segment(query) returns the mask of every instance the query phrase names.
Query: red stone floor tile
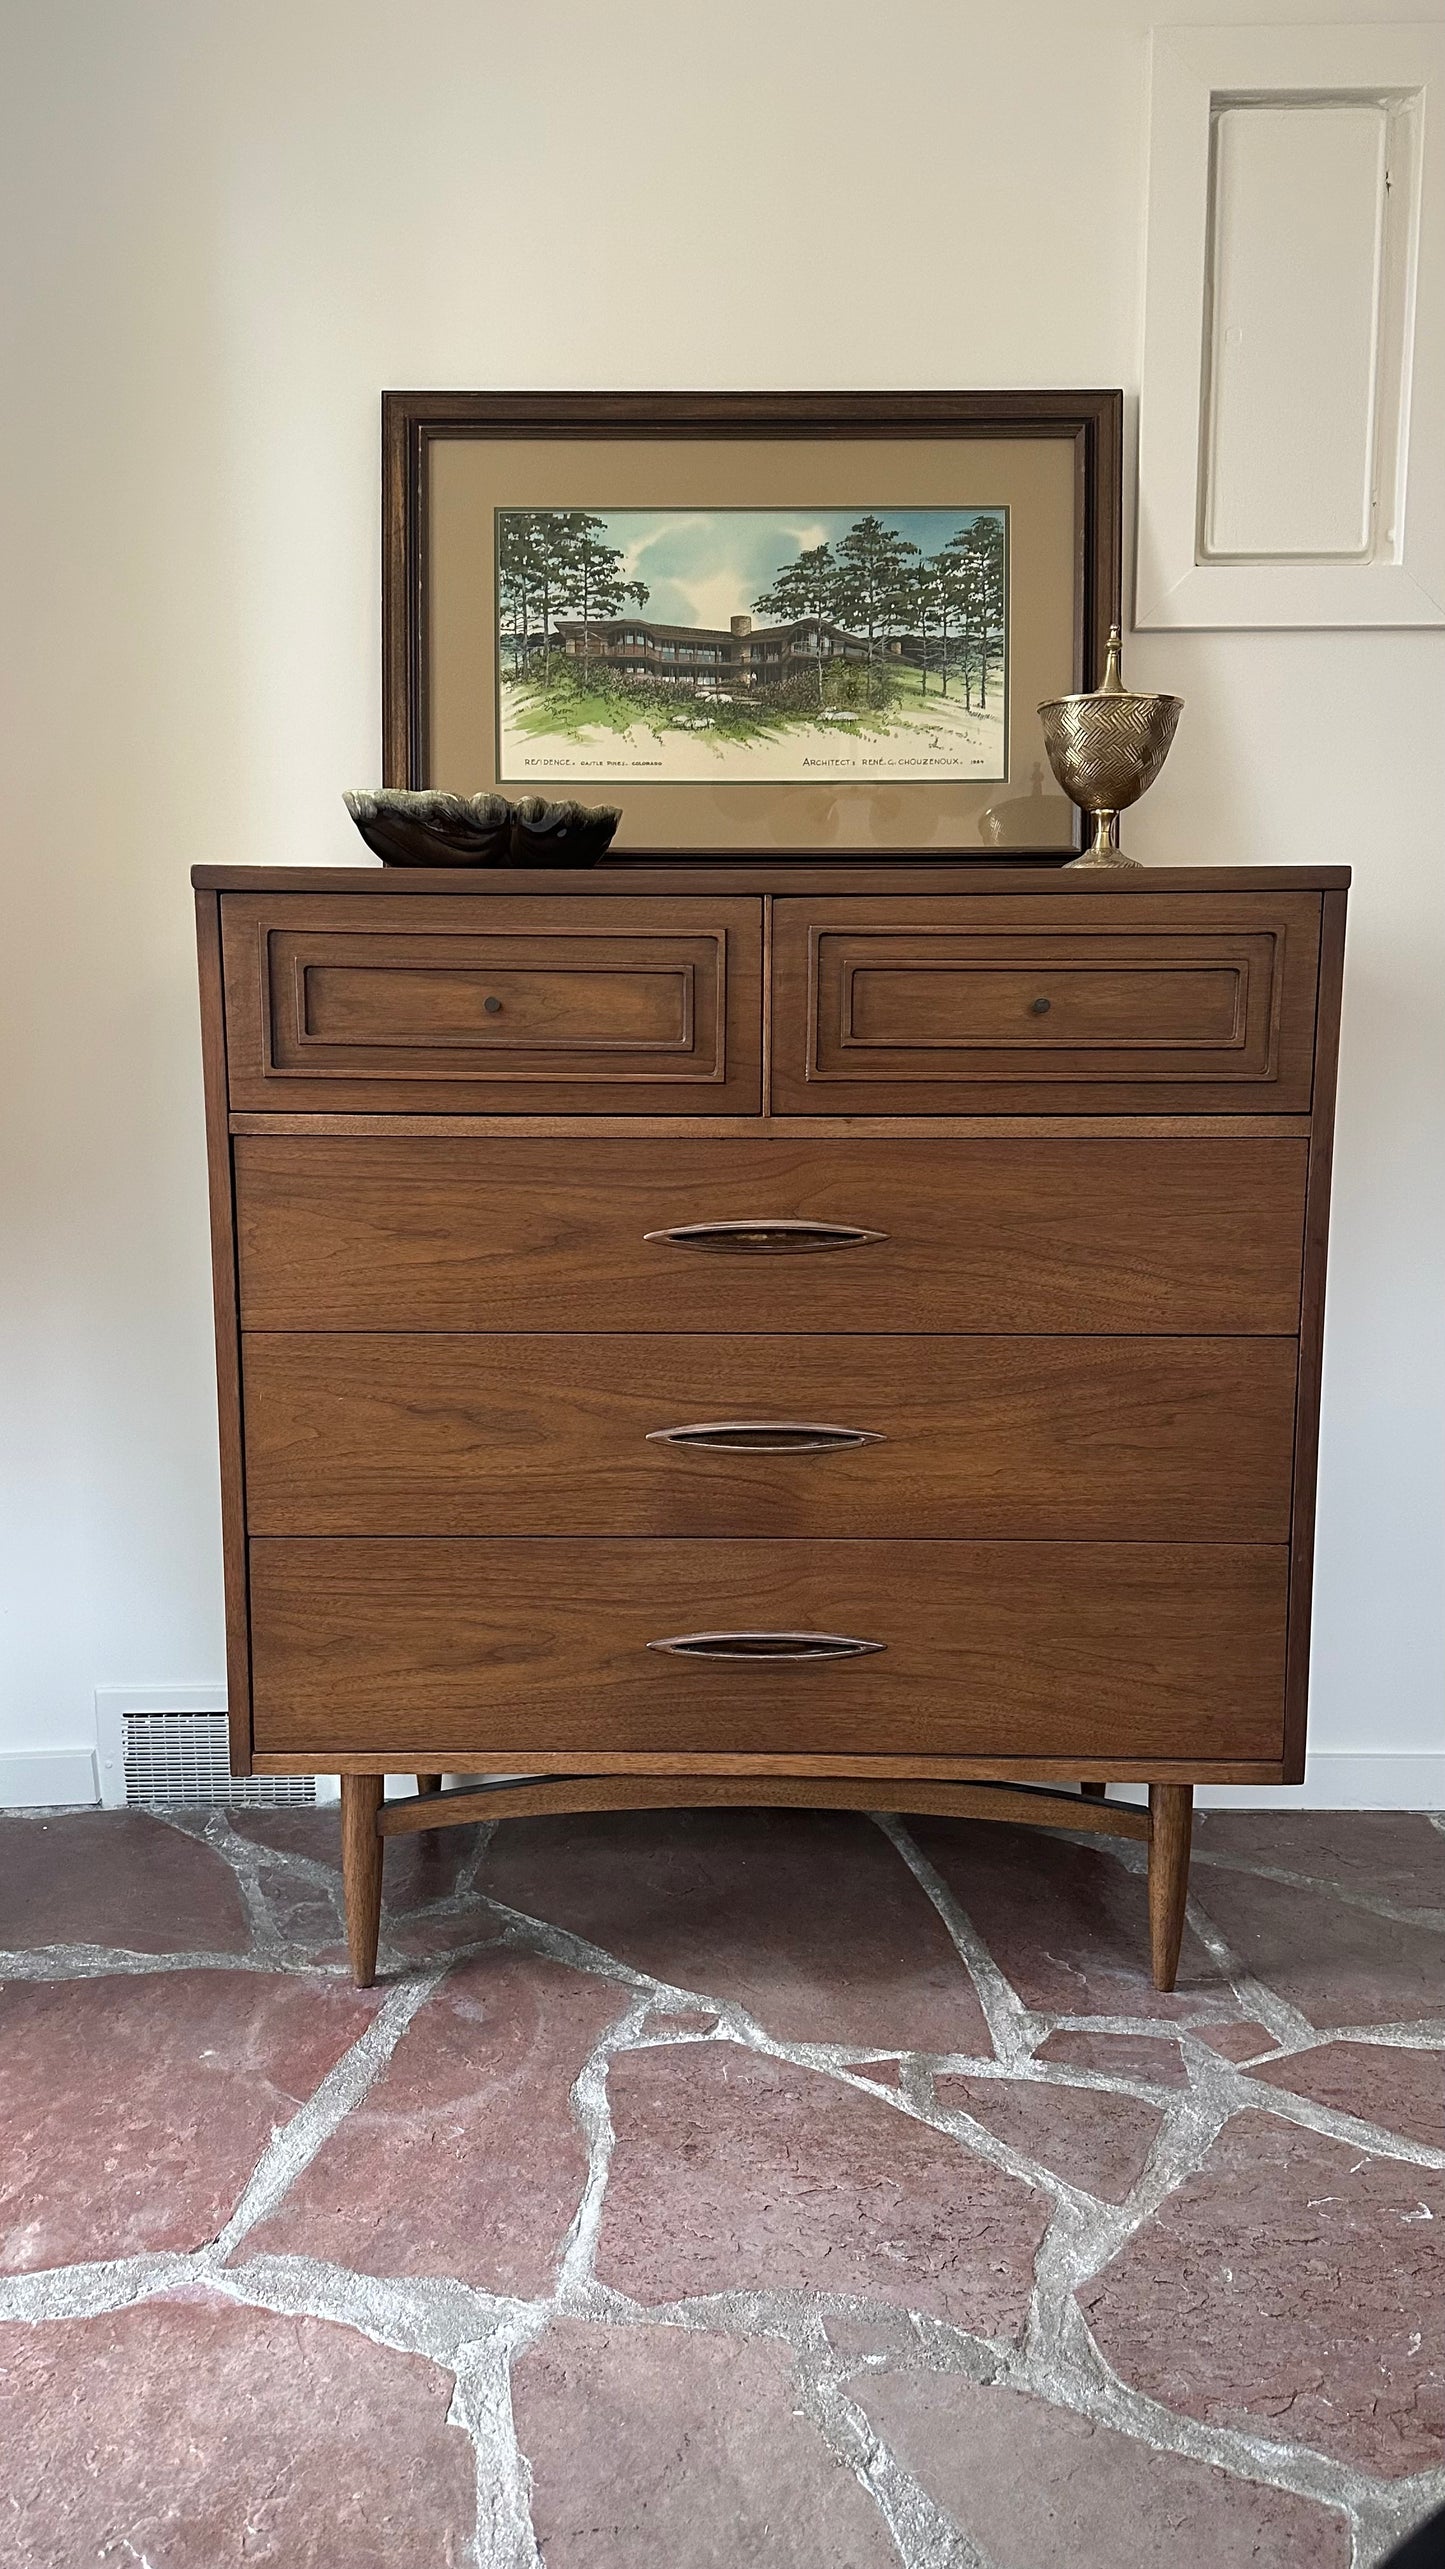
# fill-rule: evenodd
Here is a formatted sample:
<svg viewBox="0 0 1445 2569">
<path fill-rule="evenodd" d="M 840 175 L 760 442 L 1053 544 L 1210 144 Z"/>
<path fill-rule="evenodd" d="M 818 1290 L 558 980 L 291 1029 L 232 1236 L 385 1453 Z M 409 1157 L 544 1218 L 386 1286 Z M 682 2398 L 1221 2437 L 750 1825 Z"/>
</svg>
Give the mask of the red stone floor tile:
<svg viewBox="0 0 1445 2569">
<path fill-rule="evenodd" d="M 1064 2014 L 1122 2014 L 1170 2022 L 1234 2016 L 1240 2012 L 1227 1983 L 1192 1934 L 1186 1931 L 1176 1994 L 1156 1992 L 1150 1977 L 1145 1880 L 1102 1849 L 1078 1845 L 1052 1833 L 989 1822 L 918 1819 L 907 1823 L 919 1846 L 958 1900 L 1015 1989 L 1028 2005 Z"/>
<path fill-rule="evenodd" d="M 548 2291 L 587 2177 L 587 2150 L 569 2102 L 571 2086 L 601 2036 L 625 2012 L 629 1994 L 616 1984 L 524 1956 L 491 1953 L 460 1964 L 414 2018 L 391 2060 L 364 2099 L 296 2180 L 273 2216 L 252 2231 L 243 2251 L 303 2253 L 379 2275 L 448 2276 L 497 2292 L 536 2297 Z"/>
<path fill-rule="evenodd" d="M 745 2341 L 651 2325 L 612 2329 L 563 2320 L 523 2354 L 515 2367 L 513 2403 L 519 2442 L 534 2472 L 533 2523 L 547 2569 L 835 2569 L 896 2569 L 897 2553 L 873 2502 L 797 2409 L 790 2351 L 773 2340 Z"/>
<path fill-rule="evenodd" d="M 1248 2061 L 1279 2049 L 1276 2039 L 1264 2026 L 1252 2021 L 1231 2025 L 1203 2026 L 1192 2029 L 1199 2039 L 1224 2058 L 1236 2063 Z"/>
<path fill-rule="evenodd" d="M 886 2371 L 855 2378 L 849 2390 L 893 2453 L 1000 2569 L 1182 2569 L 1349 2569 L 1352 2543 L 1344 2516 L 1327 2508 L 1150 2446 L 1066 2410 L 1010 2391 L 979 2387 L 960 2375 Z"/>
<path fill-rule="evenodd" d="M 52 1944 L 85 1943 L 145 1953 L 246 1952 L 250 1941 L 249 1922 L 233 1876 L 223 1860 L 191 1836 L 141 1812 L 98 1811 L 0 1820 L 0 1949 L 31 1949 Z"/>
<path fill-rule="evenodd" d="M 1430 2051 L 1338 2042 L 1260 2065 L 1253 2074 L 1263 2081 L 1427 2146 L 1445 2150 L 1445 2050 Z"/>
<path fill-rule="evenodd" d="M 1073 2089 L 1050 2082 L 975 2079 L 947 2073 L 934 2078 L 935 2099 L 942 2110 L 964 2110 L 1007 2144 L 1041 2163 L 1058 2177 L 1108 2202 L 1122 2203 L 1142 2175 L 1163 2120 L 1162 2112 L 1139 2100 L 1087 2088 Z"/>
<path fill-rule="evenodd" d="M 4 2063 L 0 2159 L 0 2269 L 12 2272 L 162 2249 L 192 2249 L 217 2234 L 278 2123 L 285 2122 L 371 2022 L 377 2001 L 370 1995 L 295 1977 L 221 1969 L 11 1984 L 0 1990 L 0 2059 Z"/>
<path fill-rule="evenodd" d="M 1199 1868 L 1194 1885 L 1195 1899 L 1244 1967 L 1318 2026 L 1445 2020 L 1445 1930 L 1383 1917 L 1319 1891 L 1301 1889 L 1227 1867 Z"/>
<path fill-rule="evenodd" d="M 787 1811 L 699 1811 L 513 1822 L 500 1829 L 486 1860 L 482 1886 L 496 1899 L 562 1926 L 643 1971 L 744 2007 L 780 2039 L 990 2054 L 992 2047 L 971 1982 L 934 1910 L 884 1836 L 860 1815 Z"/>
<path fill-rule="evenodd" d="M 1348 1812 L 1273 1810 L 1210 1810 L 1196 1813 L 1195 1852 L 1208 1856 L 1218 1854 L 1273 1866 L 1368 1895 L 1388 1898 L 1405 1906 L 1445 1908 L 1445 1837 L 1424 1814 L 1386 1811 Z"/>
<path fill-rule="evenodd" d="M 684 2051 L 648 2050 L 618 2056 L 609 2081 L 616 2138 L 597 2258 L 598 2277 L 645 2304 L 745 2289 L 860 2295 L 925 2311 L 985 2334 L 1018 2335 L 1026 2315 L 1034 2254 L 1047 2219 L 1048 2200 L 887 2103 L 816 2073 L 724 2043 Z"/>
<path fill-rule="evenodd" d="M 1087 2069 L 1112 2077 L 1136 2079 L 1171 2088 L 1183 2087 L 1189 2083 L 1175 2035 L 1118 2034 L 1065 2028 L 1048 2035 L 1035 2054 L 1041 2063 Z M 1240 2030 L 1230 2025 L 1208 2030 L 1205 2038 L 1221 2047 Z M 1270 2038 L 1262 2036 L 1259 2048 L 1263 2048 Z"/>
<path fill-rule="evenodd" d="M 272 2316 L 198 2293 L 194 2298 L 150 2302 L 102 2317 L 0 2327 L 0 2447 L 7 2457 L 0 2492 L 0 2556 L 15 2569 L 140 2569 L 215 2569 L 232 2562 L 279 2569 L 461 2569 L 474 2558 L 475 2465 L 468 2437 L 447 2424 L 452 2378 L 421 2359 L 381 2348 L 357 2332 L 313 2319 Z"/>
<path fill-rule="evenodd" d="M 1416 2472 L 1445 2462 L 1445 2175 L 1363 2153 L 1261 2113 L 1247 2112 L 1229 2122 L 1204 2161 L 1078 2297 L 1106 2358 L 1121 2377 L 1182 2414 L 1306 2444 L 1386 2477 Z"/>
</svg>

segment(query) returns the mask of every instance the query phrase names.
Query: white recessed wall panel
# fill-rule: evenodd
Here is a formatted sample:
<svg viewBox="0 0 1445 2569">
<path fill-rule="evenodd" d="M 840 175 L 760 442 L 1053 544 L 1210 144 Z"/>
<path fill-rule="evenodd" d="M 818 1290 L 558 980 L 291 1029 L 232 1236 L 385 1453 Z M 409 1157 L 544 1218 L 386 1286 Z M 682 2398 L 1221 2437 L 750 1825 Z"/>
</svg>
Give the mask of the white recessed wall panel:
<svg viewBox="0 0 1445 2569">
<path fill-rule="evenodd" d="M 1388 111 L 1383 103 L 1326 104 L 1299 99 L 1276 106 L 1252 102 L 1225 105 L 1214 114 L 1201 556 L 1205 559 L 1368 559 L 1372 545 L 1377 371 L 1386 198 Z"/>
<path fill-rule="evenodd" d="M 1153 39 L 1145 335 L 1142 361 L 1135 618 L 1140 627 L 1445 624 L 1445 33 L 1437 26 L 1156 28 Z"/>
</svg>

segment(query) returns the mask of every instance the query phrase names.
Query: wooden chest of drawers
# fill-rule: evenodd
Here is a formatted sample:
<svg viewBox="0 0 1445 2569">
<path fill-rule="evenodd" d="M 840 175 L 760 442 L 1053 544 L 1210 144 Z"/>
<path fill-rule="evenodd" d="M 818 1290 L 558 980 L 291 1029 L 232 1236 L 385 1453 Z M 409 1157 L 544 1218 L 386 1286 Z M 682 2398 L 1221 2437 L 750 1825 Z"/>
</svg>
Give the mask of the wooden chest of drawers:
<svg viewBox="0 0 1445 2569">
<path fill-rule="evenodd" d="M 373 1969 L 381 1833 L 477 1813 L 727 1798 L 988 1812 L 1149 1837 L 1155 1970 L 1168 1985 L 1177 1954 L 1195 1781 L 1295 1782 L 1303 1772 L 1315 1446 L 1345 872 L 1076 873 L 895 863 L 757 863 L 614 864 L 583 874 L 196 871 L 215 1253 L 233 1764 L 238 1772 L 340 1769 L 353 1951 L 361 1978 Z M 446 1771 L 527 1775 L 534 1783 L 434 1796 Z M 1109 1777 L 1149 1783 L 1151 1814 L 1099 1798 Z M 381 1807 L 382 1774 L 417 1772 L 421 1796 Z"/>
</svg>

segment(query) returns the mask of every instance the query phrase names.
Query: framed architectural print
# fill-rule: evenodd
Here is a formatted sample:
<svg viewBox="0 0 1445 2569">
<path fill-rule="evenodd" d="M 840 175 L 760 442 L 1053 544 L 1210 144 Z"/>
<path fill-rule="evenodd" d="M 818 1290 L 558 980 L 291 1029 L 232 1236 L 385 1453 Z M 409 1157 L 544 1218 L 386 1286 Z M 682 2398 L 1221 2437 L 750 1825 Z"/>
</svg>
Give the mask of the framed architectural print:
<svg viewBox="0 0 1445 2569">
<path fill-rule="evenodd" d="M 904 849 L 1058 859 L 1078 845 L 1079 818 L 1048 772 L 1035 712 L 1040 700 L 1095 685 L 1120 593 L 1120 394 L 1110 393 L 384 395 L 384 778 L 390 784 L 619 803 L 621 850 Z"/>
</svg>

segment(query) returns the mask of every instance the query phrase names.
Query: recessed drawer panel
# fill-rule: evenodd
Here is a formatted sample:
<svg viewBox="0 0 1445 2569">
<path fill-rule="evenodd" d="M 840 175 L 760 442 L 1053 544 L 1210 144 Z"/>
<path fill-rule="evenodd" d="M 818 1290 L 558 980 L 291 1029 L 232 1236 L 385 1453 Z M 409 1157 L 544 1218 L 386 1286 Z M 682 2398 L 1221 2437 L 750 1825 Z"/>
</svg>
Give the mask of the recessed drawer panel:
<svg viewBox="0 0 1445 2569">
<path fill-rule="evenodd" d="M 939 900 L 780 899 L 775 905 L 774 1106 L 784 1112 L 1108 1111 L 1123 1112 L 1307 1111 L 1310 1103 L 1320 900 L 1312 894 L 1111 896 Z"/>
<path fill-rule="evenodd" d="M 264 1753 L 383 1754 L 403 1768 L 411 1745 L 525 1767 L 527 1752 L 949 1752 L 1135 1759 L 1269 1759 L 1281 1755 L 1287 1554 L 1284 1546 L 867 1542 L 801 1543 L 418 1539 L 268 1539 L 251 1543 L 255 1744 Z"/>
<path fill-rule="evenodd" d="M 922 1536 L 1277 1541 L 1288 1539 L 1295 1374 L 1295 1342 L 1275 1339 L 780 1337 L 255 1333 L 244 1341 L 247 1506 L 252 1533 L 760 1536 Z"/>
<path fill-rule="evenodd" d="M 375 901 L 258 899 L 231 894 L 223 903 L 230 1097 L 235 1108 L 458 1112 L 756 1112 L 761 1102 L 760 904 L 750 900 L 567 901 L 551 913 L 541 899 Z"/>
<path fill-rule="evenodd" d="M 813 1137 L 787 1136 L 516 1138 L 238 1137 L 234 1149 L 242 1320 L 249 1329 L 574 1329 L 739 1332 L 1237 1333 L 1290 1336 L 1297 1330 L 1307 1144 L 1297 1139 L 1236 1137 Z"/>
</svg>

